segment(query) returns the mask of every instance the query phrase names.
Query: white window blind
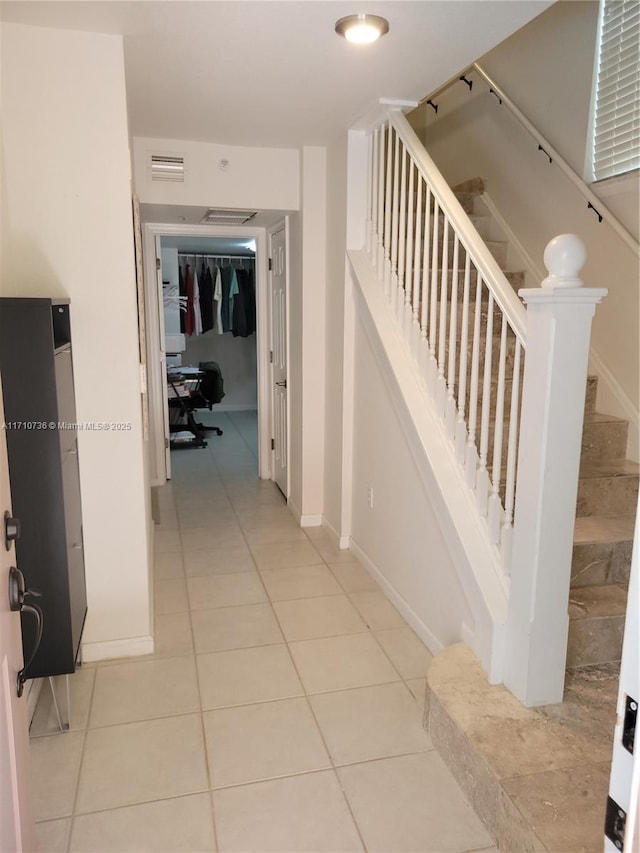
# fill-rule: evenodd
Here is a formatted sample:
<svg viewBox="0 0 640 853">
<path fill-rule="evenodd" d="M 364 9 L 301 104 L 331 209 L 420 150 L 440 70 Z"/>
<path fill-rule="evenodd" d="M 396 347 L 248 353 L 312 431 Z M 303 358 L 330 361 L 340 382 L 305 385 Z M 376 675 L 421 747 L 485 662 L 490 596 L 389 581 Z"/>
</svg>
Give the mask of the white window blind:
<svg viewBox="0 0 640 853">
<path fill-rule="evenodd" d="M 596 181 L 625 173 L 640 168 L 640 0 L 602 0 L 595 109 L 595 123 L 593 141 L 593 174 Z"/>
</svg>

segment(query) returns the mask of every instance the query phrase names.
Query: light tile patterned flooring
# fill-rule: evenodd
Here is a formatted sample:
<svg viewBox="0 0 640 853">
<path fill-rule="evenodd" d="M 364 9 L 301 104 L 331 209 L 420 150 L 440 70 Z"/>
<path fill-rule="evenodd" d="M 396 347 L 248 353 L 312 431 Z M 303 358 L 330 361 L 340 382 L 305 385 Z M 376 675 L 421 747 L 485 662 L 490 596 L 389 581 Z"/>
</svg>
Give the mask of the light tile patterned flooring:
<svg viewBox="0 0 640 853">
<path fill-rule="evenodd" d="M 63 736 L 56 733 L 48 688 L 45 684 L 32 726 L 32 751 L 39 850 L 77 853 L 235 851 L 248 853 L 322 851 L 330 853 L 424 851 L 435 853 L 492 850 L 491 841 L 424 732 L 421 722 L 426 670 L 432 657 L 352 554 L 338 550 L 320 529 L 299 529 L 274 484 L 257 480 L 255 413 L 237 413 L 213 418 L 225 430 L 222 437 L 211 436 L 208 448 L 173 453 L 173 479 L 160 493 L 161 524 L 156 530 L 155 582 L 155 655 L 83 666 L 72 679 L 73 729 Z"/>
</svg>

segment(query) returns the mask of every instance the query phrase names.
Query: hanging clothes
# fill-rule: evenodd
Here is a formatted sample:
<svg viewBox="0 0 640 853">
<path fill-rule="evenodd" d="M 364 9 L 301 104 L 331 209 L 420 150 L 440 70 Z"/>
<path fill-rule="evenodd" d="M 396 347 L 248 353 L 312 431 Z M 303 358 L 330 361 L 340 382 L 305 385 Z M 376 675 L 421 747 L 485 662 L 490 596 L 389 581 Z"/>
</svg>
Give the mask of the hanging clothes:
<svg viewBox="0 0 640 853">
<path fill-rule="evenodd" d="M 186 320 L 186 309 L 187 295 L 186 284 L 181 265 L 179 265 L 179 293 L 181 308 L 179 312 L 180 330 L 184 334 L 186 330 L 185 324 Z"/>
<path fill-rule="evenodd" d="M 230 264 L 221 268 L 222 281 L 222 329 L 224 333 L 232 330 L 233 316 L 233 303 L 235 298 L 239 291 L 235 267 Z"/>
<path fill-rule="evenodd" d="M 250 335 L 256 332 L 257 325 L 256 322 L 257 318 L 256 313 L 256 300 L 255 285 L 254 270 L 248 270 L 247 285 L 248 294 L 247 299 L 247 320 L 248 334 Z"/>
<path fill-rule="evenodd" d="M 250 334 L 248 324 L 248 300 L 249 296 L 248 283 L 248 272 L 245 268 L 236 269 L 236 276 L 238 284 L 238 293 L 234 299 L 233 304 L 232 329 L 232 333 L 234 337 L 246 337 Z"/>
<path fill-rule="evenodd" d="M 194 322 L 193 303 L 194 299 L 193 276 L 190 264 L 186 264 L 186 284 L 187 306 L 185 321 L 185 331 L 186 335 L 191 336 L 194 330 Z"/>
<path fill-rule="evenodd" d="M 194 334 L 197 335 L 202 335 L 202 323 L 200 307 L 200 296 L 199 283 L 196 269 L 194 264 L 193 277 L 193 312 Z"/>
<path fill-rule="evenodd" d="M 214 308 L 215 328 L 218 334 L 223 334 L 222 317 L 222 281 L 220 268 L 216 265 L 214 272 Z"/>
<path fill-rule="evenodd" d="M 208 265 L 203 261 L 199 282 L 200 290 L 200 307 L 203 334 L 214 328 L 214 304 L 213 281 L 211 271 Z"/>
</svg>

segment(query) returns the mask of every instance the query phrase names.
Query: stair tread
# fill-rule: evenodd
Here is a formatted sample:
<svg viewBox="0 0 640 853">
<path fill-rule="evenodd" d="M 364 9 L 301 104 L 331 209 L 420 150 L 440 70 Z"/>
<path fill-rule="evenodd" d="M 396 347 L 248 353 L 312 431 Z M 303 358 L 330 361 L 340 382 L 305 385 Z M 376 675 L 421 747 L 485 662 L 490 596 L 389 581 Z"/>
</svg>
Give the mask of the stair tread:
<svg viewBox="0 0 640 853">
<path fill-rule="evenodd" d="M 576 518 L 574 533 L 574 544 L 593 544 L 616 541 L 632 541 L 634 536 L 635 520 L 635 515 L 617 515 L 615 516 L 585 516 Z"/>
<path fill-rule="evenodd" d="M 575 587 L 570 590 L 569 603 L 569 613 L 570 619 L 581 619 L 597 617 L 611 617 L 624 616 L 626 612 L 627 592 L 622 586 L 612 584 L 610 585 Z"/>
<path fill-rule="evenodd" d="M 584 418 L 585 422 L 594 423 L 626 423 L 627 421 L 623 418 L 608 414 L 592 411 L 594 412 L 586 412 Z"/>
<path fill-rule="evenodd" d="M 605 459 L 597 461 L 587 460 L 580 466 L 580 480 L 586 479 L 608 477 L 637 476 L 640 474 L 640 464 L 627 459 L 619 459 Z"/>
</svg>

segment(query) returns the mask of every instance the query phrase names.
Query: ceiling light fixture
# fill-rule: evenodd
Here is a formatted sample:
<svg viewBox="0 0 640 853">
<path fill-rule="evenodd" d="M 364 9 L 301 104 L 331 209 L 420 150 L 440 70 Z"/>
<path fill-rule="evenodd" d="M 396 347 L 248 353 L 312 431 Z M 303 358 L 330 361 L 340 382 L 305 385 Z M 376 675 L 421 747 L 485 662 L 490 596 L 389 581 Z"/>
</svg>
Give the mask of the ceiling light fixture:
<svg viewBox="0 0 640 853">
<path fill-rule="evenodd" d="M 389 23 L 385 18 L 375 15 L 360 13 L 347 16 L 340 19 L 336 22 L 335 31 L 352 43 L 363 44 L 372 43 L 389 31 Z"/>
</svg>

